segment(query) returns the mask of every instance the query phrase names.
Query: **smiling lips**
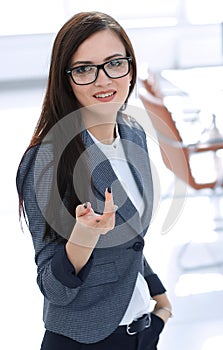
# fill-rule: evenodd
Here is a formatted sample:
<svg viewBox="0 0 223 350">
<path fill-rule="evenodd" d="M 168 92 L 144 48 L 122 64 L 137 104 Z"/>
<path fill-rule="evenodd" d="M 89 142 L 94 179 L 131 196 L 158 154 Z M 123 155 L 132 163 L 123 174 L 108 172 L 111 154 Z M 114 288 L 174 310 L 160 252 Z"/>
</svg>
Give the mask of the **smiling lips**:
<svg viewBox="0 0 223 350">
<path fill-rule="evenodd" d="M 105 92 L 100 92 L 94 95 L 94 97 L 98 100 L 105 102 L 107 102 L 111 101 L 116 93 L 116 91 L 109 91 Z"/>
</svg>

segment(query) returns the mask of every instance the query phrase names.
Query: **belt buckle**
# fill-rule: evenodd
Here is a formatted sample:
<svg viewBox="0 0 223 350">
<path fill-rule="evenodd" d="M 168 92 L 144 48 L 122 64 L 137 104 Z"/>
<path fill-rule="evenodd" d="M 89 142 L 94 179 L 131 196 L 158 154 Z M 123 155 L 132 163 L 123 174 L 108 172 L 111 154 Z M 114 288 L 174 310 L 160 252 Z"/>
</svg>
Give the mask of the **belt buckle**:
<svg viewBox="0 0 223 350">
<path fill-rule="evenodd" d="M 149 313 L 147 320 L 148 323 L 146 324 L 145 328 L 149 328 L 151 324 L 151 317 Z"/>
<path fill-rule="evenodd" d="M 136 332 L 132 332 L 130 331 L 131 325 L 132 324 L 128 324 L 126 327 L 126 331 L 128 335 L 134 335 L 138 333 L 136 330 Z M 151 317 L 149 313 L 147 316 L 147 320 L 146 318 L 147 323 L 145 324 L 145 328 L 143 329 L 148 328 L 149 328 L 151 324 Z"/>
<path fill-rule="evenodd" d="M 137 332 L 132 332 L 130 331 L 131 325 L 127 325 L 126 328 L 126 330 L 127 334 L 132 336 L 133 335 L 137 334 Z"/>
</svg>

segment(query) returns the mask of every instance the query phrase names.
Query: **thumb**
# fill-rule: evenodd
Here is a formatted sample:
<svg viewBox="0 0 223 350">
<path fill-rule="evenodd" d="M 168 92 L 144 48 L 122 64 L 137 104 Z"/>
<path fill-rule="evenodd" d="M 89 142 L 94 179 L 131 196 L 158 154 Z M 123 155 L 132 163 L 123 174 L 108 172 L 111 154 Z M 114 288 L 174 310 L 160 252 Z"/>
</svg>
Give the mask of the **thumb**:
<svg viewBox="0 0 223 350">
<path fill-rule="evenodd" d="M 81 216 L 85 215 L 91 210 L 91 206 L 90 202 L 86 202 L 83 204 L 81 204 L 76 207 L 76 216 L 77 218 Z"/>
</svg>

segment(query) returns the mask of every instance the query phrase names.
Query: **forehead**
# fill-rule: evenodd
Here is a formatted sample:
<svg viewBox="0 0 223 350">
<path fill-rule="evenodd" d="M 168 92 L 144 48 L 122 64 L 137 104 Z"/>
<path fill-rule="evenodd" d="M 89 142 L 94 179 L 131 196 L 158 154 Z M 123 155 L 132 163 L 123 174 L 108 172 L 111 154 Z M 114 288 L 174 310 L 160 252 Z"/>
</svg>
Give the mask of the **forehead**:
<svg viewBox="0 0 223 350">
<path fill-rule="evenodd" d="M 97 63 L 97 61 L 101 62 L 102 60 L 106 60 L 106 58 L 111 56 L 115 54 L 120 55 L 118 54 L 125 56 L 126 52 L 125 47 L 120 38 L 114 31 L 108 30 L 103 30 L 93 34 L 80 45 L 77 50 L 72 57 L 72 61 L 88 61 Z"/>
</svg>

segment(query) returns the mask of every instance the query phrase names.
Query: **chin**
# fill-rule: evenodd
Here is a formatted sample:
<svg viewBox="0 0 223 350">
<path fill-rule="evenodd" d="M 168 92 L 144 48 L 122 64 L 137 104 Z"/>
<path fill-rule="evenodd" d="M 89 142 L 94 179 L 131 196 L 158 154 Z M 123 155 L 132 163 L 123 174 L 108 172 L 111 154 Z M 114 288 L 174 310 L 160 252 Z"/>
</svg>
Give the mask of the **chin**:
<svg viewBox="0 0 223 350">
<path fill-rule="evenodd" d="M 86 107 L 86 110 L 97 118 L 98 117 L 108 118 L 108 119 L 115 116 L 122 106 L 123 106 L 124 102 L 105 102 L 107 103 L 102 102 L 98 102 L 98 103 Z"/>
</svg>

